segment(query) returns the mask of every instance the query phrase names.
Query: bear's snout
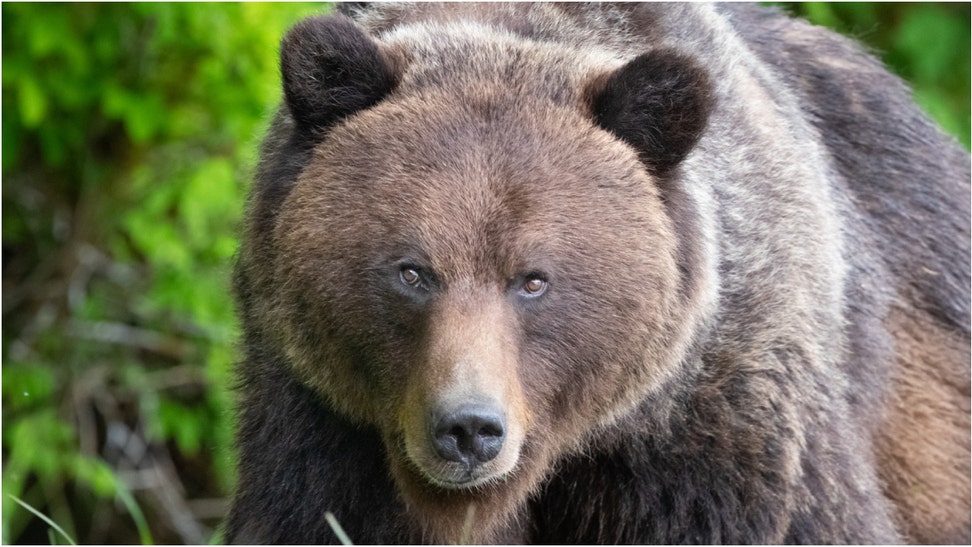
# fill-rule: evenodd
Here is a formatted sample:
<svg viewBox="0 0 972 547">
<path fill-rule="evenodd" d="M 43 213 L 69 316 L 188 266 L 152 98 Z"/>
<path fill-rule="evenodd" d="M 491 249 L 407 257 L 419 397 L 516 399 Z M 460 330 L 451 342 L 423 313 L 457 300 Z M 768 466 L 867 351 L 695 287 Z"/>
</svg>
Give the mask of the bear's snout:
<svg viewBox="0 0 972 547">
<path fill-rule="evenodd" d="M 424 478 L 433 484 L 450 489 L 462 489 L 500 480 L 516 468 L 524 438 L 523 422 L 512 409 L 506 406 L 501 398 L 468 389 L 463 391 L 440 394 L 424 404 L 409 405 L 414 409 L 423 408 L 430 409 L 423 412 L 408 412 L 404 420 L 404 446 L 407 457 Z"/>
<path fill-rule="evenodd" d="M 471 468 L 494 459 L 502 448 L 506 434 L 506 420 L 504 411 L 495 403 L 480 404 L 468 403 L 454 409 L 441 408 L 434 412 L 430 421 L 431 426 L 431 443 L 436 454 L 445 460 L 460 463 Z"/>
</svg>

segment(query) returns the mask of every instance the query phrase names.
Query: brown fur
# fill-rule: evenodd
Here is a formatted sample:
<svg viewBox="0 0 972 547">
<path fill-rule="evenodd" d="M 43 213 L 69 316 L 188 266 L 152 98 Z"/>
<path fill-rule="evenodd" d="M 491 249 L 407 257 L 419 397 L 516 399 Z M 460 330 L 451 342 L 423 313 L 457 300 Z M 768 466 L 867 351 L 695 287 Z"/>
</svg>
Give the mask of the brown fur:
<svg viewBox="0 0 972 547">
<path fill-rule="evenodd" d="M 615 301 L 612 318 L 604 317 L 600 332 L 617 331 L 616 337 L 596 341 L 577 331 L 573 343 L 592 346 L 572 351 L 611 353 L 631 327 L 649 320 L 663 324 L 668 318 L 639 312 L 623 293 L 627 285 L 644 284 L 658 288 L 652 304 L 662 310 L 675 304 L 674 238 L 665 216 L 637 212 L 662 207 L 636 168 L 636 159 L 619 145 L 599 136 L 583 137 L 566 149 L 549 149 L 553 135 L 566 136 L 576 113 L 541 117 L 542 107 L 511 109 L 487 88 L 458 102 L 448 94 L 401 102 L 402 118 L 422 120 L 421 126 L 388 126 L 379 142 L 361 142 L 351 130 L 337 128 L 315 162 L 310 165 L 283 206 L 278 237 L 287 259 L 279 278 L 291 278 L 290 268 L 298 266 L 324 291 L 343 282 L 327 276 L 319 264 L 335 252 L 364 261 L 366 249 L 356 248 L 358 230 L 403 251 L 421 241 L 425 259 L 444 275 L 438 282 L 461 297 L 444 300 L 420 323 L 413 326 L 419 345 L 394 348 L 386 369 L 374 381 L 382 396 L 363 401 L 345 396 L 363 391 L 349 366 L 333 366 L 331 381 L 305 368 L 305 373 L 342 408 L 380 426 L 386 433 L 394 473 L 412 497 L 419 515 L 437 515 L 422 527 L 433 541 L 457 541 L 468 503 L 476 503 L 479 522 L 474 540 L 485 541 L 514 514 L 516 504 L 501 500 L 523 498 L 543 476 L 556 453 L 582 439 L 588 423 L 605 420 L 644 389 L 638 374 L 663 374 L 650 369 L 640 372 L 621 362 L 599 377 L 567 377 L 557 355 L 541 354 L 533 358 L 538 364 L 507 373 L 512 363 L 503 353 L 520 349 L 509 357 L 523 360 L 517 333 L 549 329 L 547 325 L 515 323 L 505 294 L 509 280 L 527 265 L 519 263 L 532 248 L 567 265 L 588 257 L 569 258 L 576 248 L 537 248 L 538 244 L 586 240 L 605 253 L 598 270 L 570 279 L 551 279 L 552 291 L 569 291 L 567 283 L 587 283 L 576 290 L 591 290 Z M 472 493 L 447 493 L 427 485 L 400 451 L 404 434 L 425 428 L 416 422 L 426 413 L 428 397 L 437 397 L 466 362 L 482 375 L 464 373 L 462 386 L 486 391 L 500 387 L 511 418 L 536 440 L 524 446 L 515 477 L 503 483 L 503 488 L 487 487 Z M 495 151 L 492 162 L 446 144 L 458 132 L 473 132 L 481 115 L 525 117 L 510 124 L 525 130 L 480 147 Z M 441 140 L 414 170 L 385 169 L 386 177 L 363 179 L 356 171 L 379 168 L 344 163 L 349 151 L 379 148 L 388 165 L 415 157 L 408 144 Z M 552 180 L 599 182 L 606 161 L 630 164 L 631 188 L 614 180 L 616 195 L 603 195 L 610 205 L 592 218 L 587 196 L 604 192 L 549 184 Z M 592 229 L 610 213 L 630 226 L 607 235 Z M 591 230 L 562 231 L 564 218 L 584 219 Z M 402 203 L 421 199 L 422 214 L 404 219 Z M 385 201 L 363 188 L 395 187 Z M 640 336 L 677 327 L 640 326 Z M 356 123 L 375 127 L 367 112 Z M 414 363 L 408 375 L 399 371 L 401 362 Z M 335 180 L 350 181 L 346 189 L 329 186 Z M 322 254 L 318 242 L 328 239 L 331 250 Z M 356 231 L 341 232 L 334 227 L 357 225 Z M 647 351 L 660 356 L 671 350 L 661 347 Z M 353 295 L 343 295 L 347 306 L 356 306 Z M 282 300 L 281 313 L 297 301 Z M 456 115 L 457 107 L 468 112 L 469 120 Z M 305 299 L 305 288 L 292 297 Z M 305 218 L 319 218 L 322 222 L 306 223 Z M 366 216 L 359 214 L 365 206 L 372 212 Z M 578 394 L 573 386 L 589 386 Z M 578 309 L 584 315 L 600 311 Z M 398 134 L 404 128 L 417 134 Z M 282 314 L 282 325 L 292 321 Z M 354 312 L 344 311 L 347 322 Z"/>
<path fill-rule="evenodd" d="M 956 369 L 953 363 L 969 363 L 970 347 L 968 339 L 938 324 L 923 314 L 899 309 L 888 318 L 888 328 L 895 338 L 897 363 L 889 404 L 889 415 L 877 438 L 877 451 L 887 494 L 896 504 L 903 533 L 914 542 L 936 544 L 965 543 L 969 537 L 970 519 L 970 436 L 969 377 L 966 370 Z"/>
<path fill-rule="evenodd" d="M 248 354 L 241 366 L 240 487 L 227 530 L 233 542 L 333 542 L 320 513 L 331 510 L 359 543 L 472 542 L 617 543 L 880 543 L 969 539 L 969 158 L 921 116 L 899 81 L 848 42 L 775 13 L 748 6 L 491 4 L 388 5 L 344 16 L 308 19 L 282 45 L 286 102 L 264 146 L 236 276 Z M 474 469 L 437 455 L 431 434 L 438 410 L 481 399 L 497 403 L 506 420 L 503 449 Z M 539 275 L 548 290 L 536 299 L 523 293 L 524 281 Z M 420 271 L 420 284 L 403 283 L 402 270 Z"/>
</svg>

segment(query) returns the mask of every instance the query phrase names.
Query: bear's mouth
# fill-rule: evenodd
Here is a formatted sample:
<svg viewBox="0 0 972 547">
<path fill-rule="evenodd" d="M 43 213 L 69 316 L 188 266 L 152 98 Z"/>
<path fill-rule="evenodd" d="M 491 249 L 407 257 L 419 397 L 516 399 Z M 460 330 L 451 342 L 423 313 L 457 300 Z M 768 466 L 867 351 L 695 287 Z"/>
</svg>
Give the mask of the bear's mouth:
<svg viewBox="0 0 972 547">
<path fill-rule="evenodd" d="M 423 475 L 433 485 L 448 489 L 455 489 L 455 490 L 475 488 L 495 483 L 501 482 L 511 473 L 504 473 L 497 475 L 491 475 L 477 476 L 471 470 L 457 480 L 453 480 L 439 476 L 434 476 L 424 472 Z"/>
<path fill-rule="evenodd" d="M 502 482 L 515 472 L 518 453 L 510 457 L 503 460 L 513 459 L 513 465 L 496 465 L 503 462 L 488 462 L 480 464 L 448 461 L 436 456 L 432 450 L 426 449 L 420 449 L 405 440 L 406 458 L 414 472 L 428 483 L 441 488 L 452 490 L 472 489 Z"/>
</svg>

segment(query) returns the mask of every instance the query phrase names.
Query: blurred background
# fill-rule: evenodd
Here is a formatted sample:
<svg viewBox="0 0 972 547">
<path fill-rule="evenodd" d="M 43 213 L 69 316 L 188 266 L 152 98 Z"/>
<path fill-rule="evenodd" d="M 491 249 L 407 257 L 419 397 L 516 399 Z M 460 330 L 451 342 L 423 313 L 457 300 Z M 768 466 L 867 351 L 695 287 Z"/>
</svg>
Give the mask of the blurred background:
<svg viewBox="0 0 972 547">
<path fill-rule="evenodd" d="M 281 96 L 277 62 L 278 42 L 289 25 L 307 15 L 328 11 L 325 4 L 281 3 L 163 4 L 52 4 L 2 3 L 2 543 L 209 543 L 220 541 L 218 527 L 234 485 L 232 372 L 238 333 L 228 286 L 241 214 L 259 140 Z M 859 39 L 913 85 L 918 103 L 968 148 L 970 135 L 970 4 L 784 3 L 786 10 Z"/>
</svg>

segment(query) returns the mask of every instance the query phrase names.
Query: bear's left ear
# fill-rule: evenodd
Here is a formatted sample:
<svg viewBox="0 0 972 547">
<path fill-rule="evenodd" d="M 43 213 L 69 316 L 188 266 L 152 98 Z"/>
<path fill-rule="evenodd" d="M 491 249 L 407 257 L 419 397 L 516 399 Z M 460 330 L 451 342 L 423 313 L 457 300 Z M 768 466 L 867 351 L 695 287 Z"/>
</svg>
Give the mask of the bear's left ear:
<svg viewBox="0 0 972 547">
<path fill-rule="evenodd" d="M 597 123 L 636 149 L 642 161 L 656 174 L 663 175 L 679 164 L 697 143 L 706 125 L 713 101 L 708 74 L 691 59 L 668 48 L 642 54 L 591 86 L 592 107 Z"/>
<path fill-rule="evenodd" d="M 286 105 L 301 131 L 317 138 L 338 121 L 358 111 L 371 107 L 385 97 L 397 84 L 398 73 L 395 58 L 385 47 L 365 34 L 352 20 L 343 15 L 313 17 L 300 21 L 288 32 L 281 45 L 281 68 Z"/>
</svg>

